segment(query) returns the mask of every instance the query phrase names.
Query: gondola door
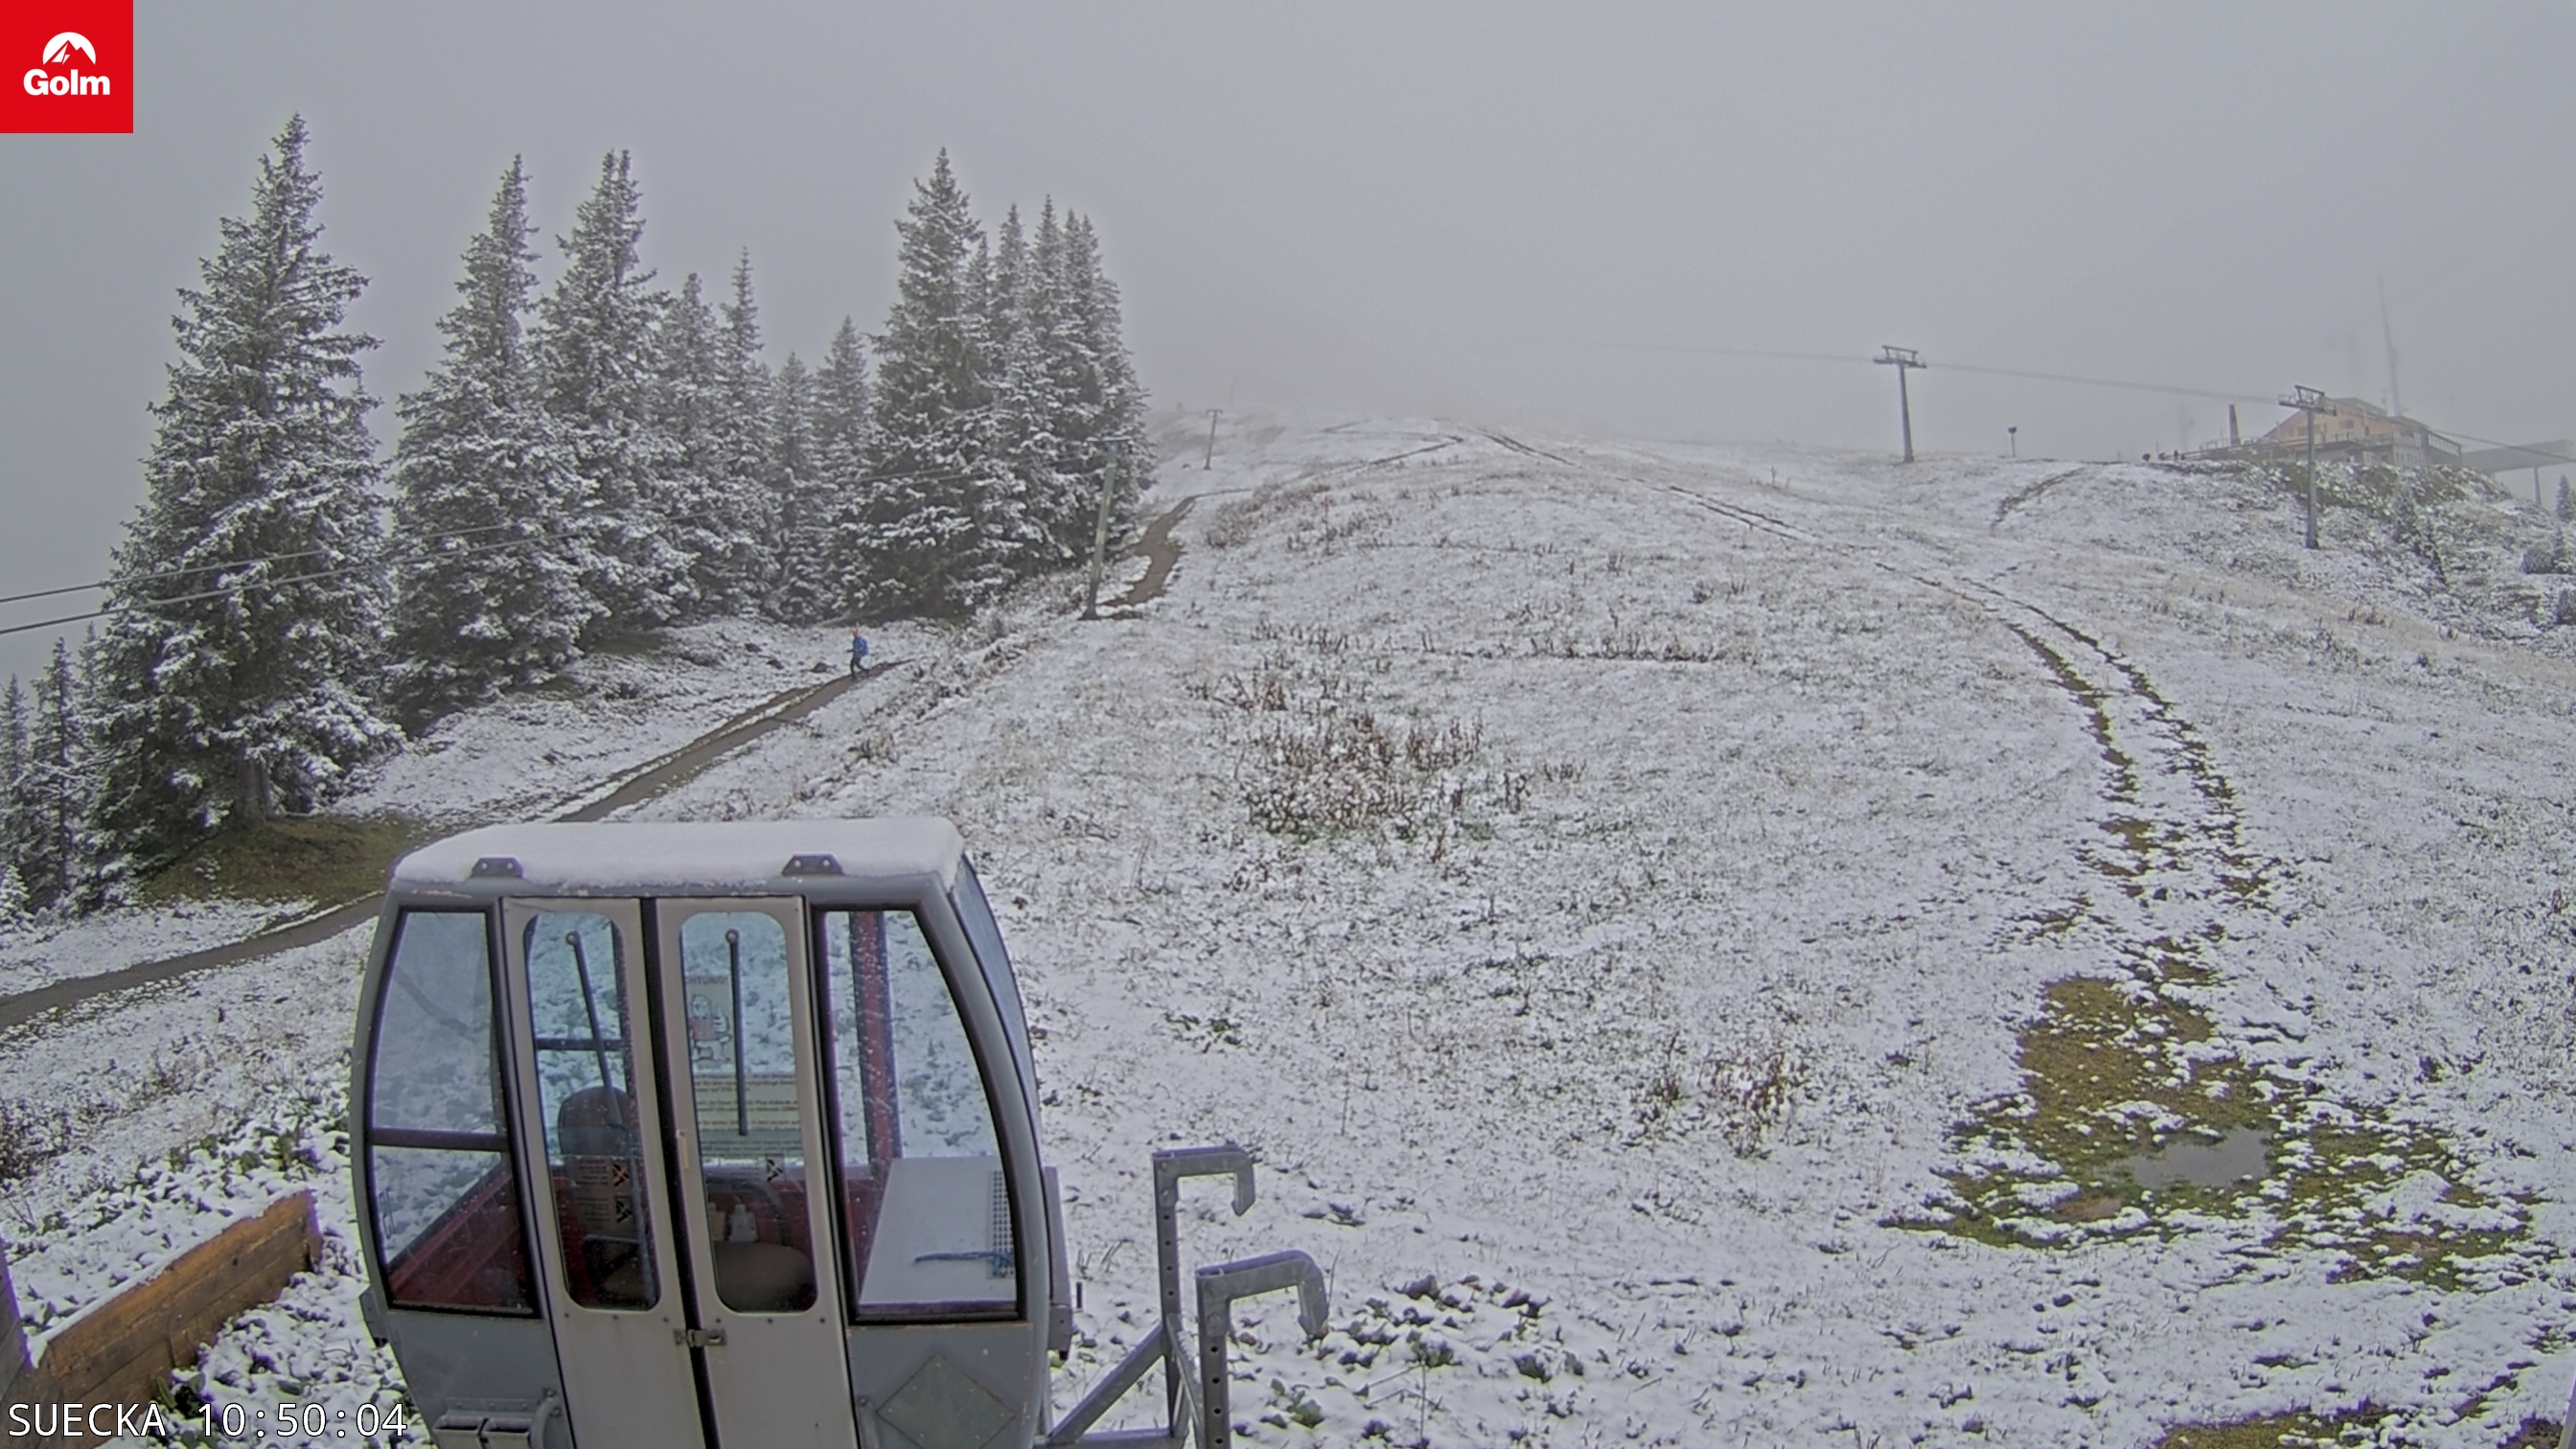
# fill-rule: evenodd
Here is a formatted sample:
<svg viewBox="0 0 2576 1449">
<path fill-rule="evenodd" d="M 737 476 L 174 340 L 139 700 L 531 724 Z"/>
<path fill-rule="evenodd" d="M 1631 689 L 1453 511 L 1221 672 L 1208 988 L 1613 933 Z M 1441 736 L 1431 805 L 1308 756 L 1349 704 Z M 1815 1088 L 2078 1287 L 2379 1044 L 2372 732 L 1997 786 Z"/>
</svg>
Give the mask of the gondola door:
<svg viewBox="0 0 2576 1449">
<path fill-rule="evenodd" d="M 574 1436 L 583 1445 L 696 1443 L 702 1417 L 685 1344 L 690 1329 L 661 1146 L 663 1138 L 639 904 L 633 900 L 505 901 L 505 963 L 523 1150 L 529 1157 L 543 1289 Z"/>
<path fill-rule="evenodd" d="M 793 899 L 658 901 L 656 931 L 681 1222 L 705 1386 L 725 1449 L 852 1449 L 854 1433 L 837 1276 L 831 1270 L 831 1196 L 816 1069 L 815 1018 L 801 901 Z"/>
<path fill-rule="evenodd" d="M 540 1256 L 573 1430 L 582 1445 L 715 1443 L 725 1449 L 854 1449 L 837 1277 L 815 1265 L 829 1260 L 829 1195 L 807 1192 L 808 1166 L 824 1158 L 801 903 L 795 900 L 655 900 L 578 900 L 505 903 L 523 1141 L 537 1161 Z"/>
</svg>

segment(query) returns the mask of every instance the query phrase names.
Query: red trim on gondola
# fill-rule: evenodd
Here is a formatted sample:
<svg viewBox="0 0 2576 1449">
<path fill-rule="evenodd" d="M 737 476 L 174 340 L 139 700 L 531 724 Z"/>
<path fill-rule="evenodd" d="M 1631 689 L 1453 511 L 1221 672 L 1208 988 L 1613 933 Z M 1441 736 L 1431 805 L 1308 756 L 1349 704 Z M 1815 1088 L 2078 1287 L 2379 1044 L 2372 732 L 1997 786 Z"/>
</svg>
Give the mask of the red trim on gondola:
<svg viewBox="0 0 2576 1449">
<path fill-rule="evenodd" d="M 892 1011 L 883 912 L 853 913 L 853 970 L 858 991 L 859 1027 L 862 1043 L 862 1082 L 865 1099 L 869 1156 L 872 1166 L 892 1161 L 901 1155 L 891 1028 Z"/>
<path fill-rule="evenodd" d="M 403 1308 L 464 1309 L 534 1315 L 533 1286 L 516 1202 L 514 1176 L 504 1158 L 490 1173 L 386 1266 L 385 1279 L 391 1304 Z"/>
</svg>

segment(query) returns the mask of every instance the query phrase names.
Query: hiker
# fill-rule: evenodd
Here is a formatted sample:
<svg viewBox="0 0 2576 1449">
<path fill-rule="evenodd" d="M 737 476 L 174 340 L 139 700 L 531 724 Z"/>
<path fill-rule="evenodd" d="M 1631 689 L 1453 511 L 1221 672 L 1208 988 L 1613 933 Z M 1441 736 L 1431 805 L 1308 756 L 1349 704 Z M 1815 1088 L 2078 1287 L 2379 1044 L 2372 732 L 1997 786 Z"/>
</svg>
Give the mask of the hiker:
<svg viewBox="0 0 2576 1449">
<path fill-rule="evenodd" d="M 854 628 L 851 638 L 849 668 L 851 675 L 857 675 L 864 671 L 869 646 L 862 633 Z"/>
</svg>

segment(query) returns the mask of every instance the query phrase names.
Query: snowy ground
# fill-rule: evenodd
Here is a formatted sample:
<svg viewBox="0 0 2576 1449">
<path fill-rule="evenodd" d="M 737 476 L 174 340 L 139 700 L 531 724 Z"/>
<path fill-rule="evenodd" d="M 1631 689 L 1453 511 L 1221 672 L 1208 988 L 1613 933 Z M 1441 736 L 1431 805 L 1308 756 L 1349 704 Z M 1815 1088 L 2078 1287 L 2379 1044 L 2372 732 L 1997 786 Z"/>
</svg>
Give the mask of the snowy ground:
<svg viewBox="0 0 2576 1449">
<path fill-rule="evenodd" d="M 1248 1318 L 1234 1407 L 1251 1443 L 2153 1445 L 2171 1426 L 2304 1411 L 2352 1416 L 2352 1442 L 2492 1446 L 2565 1405 L 2576 1275 L 2563 1260 L 2576 1112 L 2557 1066 L 2576 1034 L 2576 904 L 2562 888 L 2576 785 L 2563 756 L 2576 679 L 2543 579 L 2513 566 L 2547 526 L 2496 499 L 2343 499 L 2311 556 L 2291 497 L 2269 481 L 2171 469 L 1522 440 L 1446 424 L 1282 418 L 1222 441 L 1215 470 L 1170 466 L 1163 502 L 1200 492 L 1166 596 L 1099 625 L 1070 618 L 1079 589 L 1048 581 L 957 633 L 909 641 L 902 666 L 633 813 L 656 819 L 940 812 L 966 830 L 1020 964 L 1086 1304 L 1077 1383 L 1151 1322 L 1150 1150 L 1235 1137 L 1263 1161 L 1263 1203 L 1239 1221 L 1193 1190 L 1183 1246 L 1198 1262 L 1299 1245 L 1333 1274 L 1332 1332 L 1300 1346 L 1284 1303 Z M 11 1258 L 43 1324 L 151 1249 L 150 1217 L 104 1206 L 212 1194 L 222 1156 L 270 1156 L 243 1191 L 318 1174 L 328 1232 L 348 1236 L 336 1133 L 355 936 L 0 1042 L 0 1068 L 109 1125 L 10 1195 Z M 227 1382 L 360 1398 L 385 1394 L 393 1368 L 352 1330 L 347 1251 L 217 1347 Z M 440 815 L 570 790 L 509 782 L 538 744 L 611 733 L 579 722 L 389 769 L 379 796 Z M 2182 1178 L 2220 1140 L 2253 1151 L 2246 1181 Z"/>
</svg>

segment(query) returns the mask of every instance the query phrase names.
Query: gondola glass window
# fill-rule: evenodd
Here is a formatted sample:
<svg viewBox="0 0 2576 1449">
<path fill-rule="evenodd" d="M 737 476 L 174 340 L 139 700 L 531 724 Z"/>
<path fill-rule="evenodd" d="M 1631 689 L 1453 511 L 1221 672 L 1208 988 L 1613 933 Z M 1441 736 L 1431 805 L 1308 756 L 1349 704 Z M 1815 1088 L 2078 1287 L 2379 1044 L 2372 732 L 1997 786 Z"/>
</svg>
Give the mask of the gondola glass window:
<svg viewBox="0 0 2576 1449">
<path fill-rule="evenodd" d="M 1016 1238 L 992 1108 L 956 1002 L 915 916 L 902 910 L 821 912 L 820 937 L 837 1145 L 841 1160 L 846 1282 L 854 1321 L 1003 1316 L 1018 1309 Z"/>
<path fill-rule="evenodd" d="M 545 1123 L 547 1160 L 564 1241 L 565 1292 L 580 1306 L 602 1309 L 646 1309 L 658 1302 L 658 1278 L 634 1084 L 633 1023 L 626 992 L 626 953 L 610 918 L 593 912 L 542 912 L 529 921 L 525 946 L 541 1120 Z"/>
<path fill-rule="evenodd" d="M 803 1116 L 799 1101 L 793 998 L 785 932 L 777 918 L 761 912 L 707 912 L 690 916 L 679 929 L 699 1165 L 707 1196 L 706 1224 L 715 1286 L 726 1307 L 738 1312 L 800 1312 L 812 1308 L 816 1294 L 808 1205 Z"/>
<path fill-rule="evenodd" d="M 407 911 L 401 917 L 386 973 L 367 1095 L 367 1133 L 375 1231 L 391 1301 L 404 1307 L 531 1314 L 534 1300 L 512 1156 L 501 1122 L 487 917 L 479 912 Z"/>
</svg>

